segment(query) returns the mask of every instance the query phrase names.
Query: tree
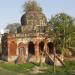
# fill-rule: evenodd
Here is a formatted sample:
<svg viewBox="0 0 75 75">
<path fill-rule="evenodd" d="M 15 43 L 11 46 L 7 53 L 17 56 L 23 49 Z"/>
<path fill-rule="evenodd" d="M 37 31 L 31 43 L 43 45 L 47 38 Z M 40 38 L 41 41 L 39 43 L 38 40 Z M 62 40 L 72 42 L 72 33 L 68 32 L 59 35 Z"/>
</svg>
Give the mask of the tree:
<svg viewBox="0 0 75 75">
<path fill-rule="evenodd" d="M 8 32 L 11 33 L 16 33 L 17 32 L 17 28 L 22 25 L 18 23 L 11 23 L 13 24 L 8 24 L 5 29 L 10 31 Z"/>
<path fill-rule="evenodd" d="M 24 6 L 23 4 L 24 12 L 33 11 L 37 11 L 41 12 L 42 10 L 42 8 L 38 5 L 36 1 L 27 1 L 29 2 L 25 2 Z"/>
<path fill-rule="evenodd" d="M 75 22 L 73 21 L 74 18 L 72 18 L 72 17 L 64 13 L 60 13 L 51 18 L 51 20 L 49 22 L 50 25 L 52 25 L 54 34 L 55 33 L 55 37 L 56 39 L 55 40 L 56 40 L 55 42 L 56 42 L 57 48 L 59 48 L 59 47 L 64 47 L 64 48 L 69 47 L 69 44 L 71 40 L 70 40 L 71 36 L 72 36 L 73 30 L 72 29 L 73 27 L 75 27 L 73 22 Z M 57 40 L 59 40 L 57 41 Z M 59 42 L 58 42 L 59 41 Z"/>
</svg>

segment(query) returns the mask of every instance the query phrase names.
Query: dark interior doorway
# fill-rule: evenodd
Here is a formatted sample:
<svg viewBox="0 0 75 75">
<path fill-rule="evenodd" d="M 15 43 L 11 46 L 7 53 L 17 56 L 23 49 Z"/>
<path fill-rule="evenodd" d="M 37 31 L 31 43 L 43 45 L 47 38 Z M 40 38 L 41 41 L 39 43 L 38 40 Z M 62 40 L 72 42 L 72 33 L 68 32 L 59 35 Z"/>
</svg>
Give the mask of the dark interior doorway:
<svg viewBox="0 0 75 75">
<path fill-rule="evenodd" d="M 47 46 L 48 46 L 49 53 L 53 53 L 54 44 L 52 42 L 48 42 Z"/>
<path fill-rule="evenodd" d="M 34 55 L 35 53 L 35 47 L 33 42 L 31 41 L 30 41 L 28 46 L 28 50 L 29 54 Z"/>
<path fill-rule="evenodd" d="M 39 47 L 40 50 L 43 51 L 44 51 L 44 42 L 42 42 L 44 41 L 40 42 Z"/>
</svg>

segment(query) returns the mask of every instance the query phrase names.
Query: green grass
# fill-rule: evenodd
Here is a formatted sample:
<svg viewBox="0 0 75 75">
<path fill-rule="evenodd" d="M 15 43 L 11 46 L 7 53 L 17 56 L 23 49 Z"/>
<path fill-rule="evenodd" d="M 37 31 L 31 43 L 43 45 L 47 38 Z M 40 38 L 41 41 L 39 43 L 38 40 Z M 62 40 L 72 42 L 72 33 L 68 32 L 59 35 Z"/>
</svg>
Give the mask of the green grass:
<svg viewBox="0 0 75 75">
<path fill-rule="evenodd" d="M 17 73 L 22 73 L 29 74 L 29 72 L 34 66 L 34 64 L 26 63 L 28 64 L 9 64 L 2 62 L 0 64 L 0 68 L 4 68 L 3 69 L 8 71 L 12 73 L 14 72 Z M 0 75 L 1 75 L 1 74 L 0 73 Z"/>
<path fill-rule="evenodd" d="M 0 75 L 34 75 L 30 73 L 32 70 L 32 68 L 36 67 L 34 66 L 39 66 L 39 64 L 33 64 L 29 63 L 23 64 L 10 64 L 3 62 L 5 61 L 0 61 Z M 65 66 L 63 67 L 56 67 L 55 72 L 55 74 L 53 72 L 53 66 L 48 65 L 46 64 L 42 64 L 43 67 L 47 67 L 47 71 L 46 69 L 44 73 L 34 74 L 36 75 L 73 75 L 71 74 L 73 69 L 74 71 L 75 69 L 75 61 L 65 61 Z"/>
</svg>

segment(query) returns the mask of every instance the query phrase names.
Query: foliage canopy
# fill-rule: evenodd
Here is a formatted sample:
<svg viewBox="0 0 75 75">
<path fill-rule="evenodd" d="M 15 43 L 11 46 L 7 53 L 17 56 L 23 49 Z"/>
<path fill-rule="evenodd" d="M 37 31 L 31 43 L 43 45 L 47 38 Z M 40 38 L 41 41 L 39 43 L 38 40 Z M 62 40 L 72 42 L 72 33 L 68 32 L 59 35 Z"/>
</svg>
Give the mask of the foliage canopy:
<svg viewBox="0 0 75 75">
<path fill-rule="evenodd" d="M 72 39 L 73 34 L 74 36 L 75 29 L 74 18 L 70 16 L 65 13 L 58 13 L 60 14 L 56 14 L 55 16 L 50 19 L 49 23 L 53 29 L 53 31 L 55 38 L 55 43 L 58 49 L 59 48 L 60 49 L 59 47 L 65 47 L 63 48 L 70 47 Z"/>
<path fill-rule="evenodd" d="M 13 24 L 8 24 L 5 29 L 10 31 L 8 32 L 11 33 L 16 33 L 17 32 L 17 28 L 22 25 L 18 23 L 11 23 Z"/>
<path fill-rule="evenodd" d="M 42 8 L 38 5 L 36 1 L 27 1 L 29 2 L 25 2 L 24 6 L 23 4 L 24 12 L 33 11 L 37 11 L 41 12 L 42 10 Z"/>
</svg>

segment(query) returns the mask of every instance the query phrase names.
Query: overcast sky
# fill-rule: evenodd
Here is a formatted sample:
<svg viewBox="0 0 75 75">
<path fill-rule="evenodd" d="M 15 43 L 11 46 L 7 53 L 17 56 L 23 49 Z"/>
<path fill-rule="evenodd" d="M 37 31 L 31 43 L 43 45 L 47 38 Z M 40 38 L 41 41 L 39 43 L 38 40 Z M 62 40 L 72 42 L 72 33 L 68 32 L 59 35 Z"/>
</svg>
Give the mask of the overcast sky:
<svg viewBox="0 0 75 75">
<path fill-rule="evenodd" d="M 0 0 L 0 30 L 4 29 L 6 26 L 6 25 L 11 23 L 18 22 L 20 23 L 20 19 L 24 12 L 23 13 L 23 8 L 22 7 L 25 1 L 28 1 L 26 0 Z M 52 18 L 50 17 L 53 16 L 58 13 L 63 12 L 64 12 L 74 17 L 75 17 L 75 0 L 37 0 L 38 4 L 43 8 L 43 12 L 44 12 L 47 18 L 48 19 Z"/>
</svg>

